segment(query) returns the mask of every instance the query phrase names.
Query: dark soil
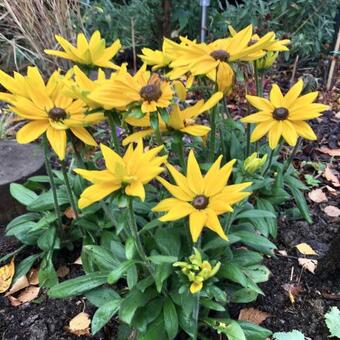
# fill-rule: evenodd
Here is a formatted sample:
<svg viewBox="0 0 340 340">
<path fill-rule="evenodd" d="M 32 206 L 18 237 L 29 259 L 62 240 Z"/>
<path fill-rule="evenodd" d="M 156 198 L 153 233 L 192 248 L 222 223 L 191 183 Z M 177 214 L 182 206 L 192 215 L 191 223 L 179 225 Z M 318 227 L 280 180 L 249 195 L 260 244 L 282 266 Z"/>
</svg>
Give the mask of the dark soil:
<svg viewBox="0 0 340 340">
<path fill-rule="evenodd" d="M 326 205 L 338 206 L 338 195 L 327 191 L 326 186 L 333 185 L 320 175 L 318 179 L 322 182 L 319 187 L 324 189 L 329 201 L 319 204 L 309 201 L 314 223 L 310 225 L 302 220 L 298 221 L 291 221 L 283 212 L 279 222 L 279 234 L 276 243 L 279 250 L 287 250 L 288 256 L 279 255 L 275 258 L 267 258 L 265 262 L 272 273 L 270 280 L 260 286 L 266 295 L 259 297 L 257 301 L 249 305 L 232 305 L 230 311 L 233 317 L 237 318 L 241 308 L 252 307 L 271 314 L 261 325 L 275 332 L 299 330 L 306 336 L 314 340 L 327 339 L 328 335 L 327 328 L 324 321 L 324 314 L 333 306 L 340 308 L 340 273 L 333 273 L 325 277 L 321 274 L 315 275 L 301 268 L 298 264 L 298 257 L 302 257 L 293 246 L 305 241 L 318 252 L 318 256 L 312 258 L 319 259 L 327 252 L 330 243 L 339 227 L 339 218 L 329 217 L 323 210 Z M 92 316 L 95 308 L 82 297 L 62 300 L 49 299 L 44 289 L 40 295 L 38 301 L 25 304 L 18 307 L 12 307 L 6 297 L 0 296 L 0 338 L 5 340 L 23 339 L 34 340 L 57 339 L 79 339 L 79 337 L 70 334 L 66 328 L 70 320 L 80 312 L 85 311 Z M 333 112 L 328 112 L 313 126 L 318 136 L 318 142 L 302 144 L 302 151 L 295 157 L 294 164 L 297 169 L 301 168 L 301 162 L 310 160 L 327 163 L 332 163 L 333 169 L 339 171 L 339 165 L 329 156 L 315 150 L 322 145 L 331 148 L 338 148 L 339 133 L 338 122 Z M 65 279 L 75 277 L 83 274 L 79 266 L 72 264 L 79 255 L 79 251 L 71 254 L 64 254 L 56 261 L 61 261 L 58 265 L 67 265 L 71 271 Z M 14 238 L 4 238 L 4 228 L 0 226 L 0 257 L 16 249 L 19 245 Z M 80 339 L 115 339 L 116 320 L 112 320 L 96 337 L 80 337 Z M 295 297 L 295 304 L 290 301 L 287 291 L 283 288 L 283 284 L 292 284 L 299 287 L 300 291 Z M 34 253 L 34 249 L 26 249 L 25 253 L 17 257 L 18 262 L 24 256 Z M 303 172 L 315 175 L 314 169 L 303 168 Z M 326 94 L 323 102 L 331 101 L 330 94 Z"/>
</svg>

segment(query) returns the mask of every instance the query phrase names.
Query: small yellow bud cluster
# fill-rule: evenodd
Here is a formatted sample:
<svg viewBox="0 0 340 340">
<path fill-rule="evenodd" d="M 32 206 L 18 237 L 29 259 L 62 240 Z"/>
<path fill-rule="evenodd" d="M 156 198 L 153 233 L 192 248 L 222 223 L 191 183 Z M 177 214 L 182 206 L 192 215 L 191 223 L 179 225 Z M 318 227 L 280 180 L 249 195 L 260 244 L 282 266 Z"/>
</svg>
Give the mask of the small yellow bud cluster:
<svg viewBox="0 0 340 340">
<path fill-rule="evenodd" d="M 260 159 L 255 151 L 251 156 L 247 157 L 244 162 L 244 167 L 245 171 L 251 174 L 255 173 L 256 171 L 264 165 L 267 159 L 267 154 L 265 155 L 261 158 Z"/>
<path fill-rule="evenodd" d="M 263 57 L 255 61 L 256 63 L 257 69 L 261 71 L 264 71 L 270 68 L 278 57 L 278 52 L 268 51 Z"/>
<path fill-rule="evenodd" d="M 203 282 L 215 275 L 220 268 L 221 264 L 219 261 L 213 268 L 208 261 L 202 261 L 202 257 L 199 251 L 194 247 L 194 254 L 189 257 L 187 262 L 177 262 L 172 265 L 175 267 L 180 267 L 183 274 L 186 275 L 191 283 L 190 288 L 190 293 L 194 294 L 200 291 L 203 287 Z"/>
</svg>

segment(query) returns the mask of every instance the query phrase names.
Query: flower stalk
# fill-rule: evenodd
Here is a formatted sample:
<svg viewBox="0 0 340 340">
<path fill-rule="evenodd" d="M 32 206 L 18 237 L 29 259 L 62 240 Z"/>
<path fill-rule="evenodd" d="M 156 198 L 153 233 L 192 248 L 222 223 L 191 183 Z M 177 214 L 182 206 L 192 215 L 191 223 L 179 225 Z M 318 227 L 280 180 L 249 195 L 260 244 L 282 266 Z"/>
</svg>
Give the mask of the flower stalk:
<svg viewBox="0 0 340 340">
<path fill-rule="evenodd" d="M 198 337 L 198 324 L 200 308 L 200 291 L 199 291 L 195 294 L 195 298 L 193 310 L 193 321 L 194 319 L 193 339 L 196 340 Z M 196 249 L 197 247 L 198 252 L 200 252 L 201 244 L 201 238 L 200 236 L 196 244 Z"/>
<path fill-rule="evenodd" d="M 296 154 L 297 151 L 300 145 L 301 139 L 299 138 L 291 153 L 289 157 L 286 161 L 283 167 L 283 173 L 285 173 L 288 169 L 290 165 L 291 164 L 293 159 Z"/>
</svg>

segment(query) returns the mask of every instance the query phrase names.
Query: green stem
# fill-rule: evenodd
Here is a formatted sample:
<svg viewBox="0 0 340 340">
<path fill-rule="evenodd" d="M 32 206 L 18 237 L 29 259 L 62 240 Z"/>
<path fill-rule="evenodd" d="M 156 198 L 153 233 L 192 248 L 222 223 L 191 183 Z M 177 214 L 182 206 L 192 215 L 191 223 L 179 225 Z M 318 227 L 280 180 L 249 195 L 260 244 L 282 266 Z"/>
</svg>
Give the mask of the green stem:
<svg viewBox="0 0 340 340">
<path fill-rule="evenodd" d="M 120 153 L 120 143 L 119 139 L 117 135 L 117 126 L 112 115 L 112 111 L 107 114 L 109 124 L 111 129 L 111 145 L 115 150 L 119 155 Z"/>
<path fill-rule="evenodd" d="M 55 183 L 49 158 L 49 150 L 47 138 L 46 134 L 44 134 L 43 137 L 44 154 L 46 170 L 49 178 L 53 197 L 54 209 L 58 219 L 59 232 L 61 236 L 63 233 L 62 219 L 57 197 L 57 192 Z"/>
<path fill-rule="evenodd" d="M 212 110 L 212 112 L 210 116 L 210 125 L 211 129 L 210 134 L 209 153 L 209 161 L 212 163 L 214 160 L 215 152 L 216 134 L 216 115 L 217 107 L 215 106 Z"/>
<path fill-rule="evenodd" d="M 175 145 L 177 149 L 179 159 L 182 170 L 185 170 L 186 168 L 185 158 L 184 149 L 183 139 L 181 134 L 180 133 L 176 135 L 176 139 L 177 143 L 175 143 Z"/>
<path fill-rule="evenodd" d="M 250 123 L 247 123 L 246 128 L 246 153 L 245 158 L 247 158 L 250 154 L 250 141 L 251 131 L 251 127 Z"/>
<path fill-rule="evenodd" d="M 137 251 L 142 260 L 143 260 L 146 267 L 152 276 L 154 276 L 154 272 L 151 264 L 146 254 L 139 235 L 136 220 L 134 211 L 133 206 L 133 198 L 129 198 L 128 201 L 128 211 L 129 225 L 132 236 L 134 240 Z"/>
<path fill-rule="evenodd" d="M 264 171 L 263 172 L 262 176 L 265 176 L 270 169 L 272 164 L 274 154 L 276 149 L 271 149 L 271 150 L 267 164 L 267 165 Z"/>
<path fill-rule="evenodd" d="M 71 188 L 67 172 L 65 162 L 63 159 L 61 162 L 61 167 L 67 191 L 71 205 L 72 208 L 75 215 L 76 219 L 79 219 L 79 212 L 74 196 L 73 192 Z"/>
<path fill-rule="evenodd" d="M 299 147 L 301 139 L 298 139 L 298 140 L 291 153 L 289 157 L 286 161 L 283 167 L 283 173 L 285 173 L 289 167 L 292 162 L 293 159 Z"/>
<path fill-rule="evenodd" d="M 232 117 L 229 110 L 228 105 L 228 101 L 226 95 L 224 95 L 223 100 L 224 110 L 228 118 L 228 119 L 232 119 Z M 224 116 L 222 113 L 223 119 L 225 122 Z"/>
<path fill-rule="evenodd" d="M 161 133 L 159 127 L 155 130 L 155 133 L 156 139 L 159 145 L 160 145 L 164 144 L 162 138 Z"/>
<path fill-rule="evenodd" d="M 254 74 L 256 86 L 256 94 L 257 96 L 262 97 L 263 95 L 263 81 L 262 77 L 259 73 L 257 68 L 256 61 L 254 61 Z"/>
<path fill-rule="evenodd" d="M 195 294 L 195 298 L 193 310 L 193 321 L 194 319 L 193 339 L 196 340 L 198 336 L 198 323 L 199 319 L 200 303 L 200 292 L 198 292 Z M 199 251 L 200 251 L 201 245 L 201 237 L 200 237 L 197 242 L 196 247 L 198 250 Z"/>
</svg>

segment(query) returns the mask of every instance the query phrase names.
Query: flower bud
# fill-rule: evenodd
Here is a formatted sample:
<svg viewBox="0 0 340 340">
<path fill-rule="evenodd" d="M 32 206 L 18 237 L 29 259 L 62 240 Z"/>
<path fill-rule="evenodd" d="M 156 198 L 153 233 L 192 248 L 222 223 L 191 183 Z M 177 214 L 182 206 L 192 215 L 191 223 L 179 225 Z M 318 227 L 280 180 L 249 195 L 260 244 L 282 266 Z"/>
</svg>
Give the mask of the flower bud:
<svg viewBox="0 0 340 340">
<path fill-rule="evenodd" d="M 256 171 L 264 165 L 267 159 L 267 154 L 262 157 L 263 158 L 258 158 L 256 153 L 255 151 L 252 155 L 245 159 L 244 163 L 244 167 L 245 171 L 251 174 L 255 173 Z"/>
<path fill-rule="evenodd" d="M 278 52 L 268 51 L 263 57 L 257 60 L 256 61 L 256 65 L 258 70 L 260 71 L 264 71 L 270 68 L 278 57 Z"/>
</svg>

